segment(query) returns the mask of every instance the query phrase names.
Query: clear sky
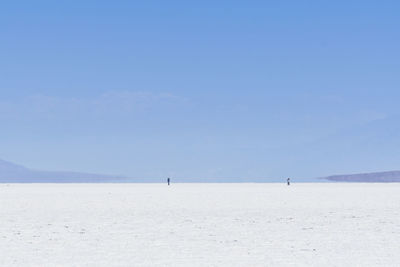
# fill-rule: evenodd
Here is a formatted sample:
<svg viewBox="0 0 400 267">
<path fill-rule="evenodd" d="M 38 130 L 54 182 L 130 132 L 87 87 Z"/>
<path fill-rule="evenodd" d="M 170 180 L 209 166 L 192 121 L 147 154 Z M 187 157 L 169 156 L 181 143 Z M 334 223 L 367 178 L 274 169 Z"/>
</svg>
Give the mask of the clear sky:
<svg viewBox="0 0 400 267">
<path fill-rule="evenodd" d="M 307 178 L 336 174 L 400 169 L 400 16 L 399 1 L 339 0 L 335 1 L 52 1 L 2 1 L 0 12 L 0 158 L 38 169 L 85 171 L 145 178 L 162 178 L 169 176 L 190 180 L 194 178 L 210 179 L 215 178 L 249 179 L 290 177 Z"/>
</svg>

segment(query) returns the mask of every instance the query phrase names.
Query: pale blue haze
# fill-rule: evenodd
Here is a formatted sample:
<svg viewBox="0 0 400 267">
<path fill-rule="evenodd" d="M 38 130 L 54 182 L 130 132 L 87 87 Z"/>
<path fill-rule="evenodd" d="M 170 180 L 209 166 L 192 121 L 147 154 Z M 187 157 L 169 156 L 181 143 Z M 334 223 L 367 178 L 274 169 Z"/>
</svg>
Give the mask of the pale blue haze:
<svg viewBox="0 0 400 267">
<path fill-rule="evenodd" d="M 164 178 L 168 175 L 181 180 L 227 178 L 233 181 L 261 178 L 265 180 L 283 177 L 308 178 L 344 173 L 379 171 L 400 169 L 400 109 L 400 3 L 396 1 L 349 1 L 4 1 L 0 5 L 0 158 L 38 169 L 80 171 L 124 175 L 135 178 Z"/>
</svg>

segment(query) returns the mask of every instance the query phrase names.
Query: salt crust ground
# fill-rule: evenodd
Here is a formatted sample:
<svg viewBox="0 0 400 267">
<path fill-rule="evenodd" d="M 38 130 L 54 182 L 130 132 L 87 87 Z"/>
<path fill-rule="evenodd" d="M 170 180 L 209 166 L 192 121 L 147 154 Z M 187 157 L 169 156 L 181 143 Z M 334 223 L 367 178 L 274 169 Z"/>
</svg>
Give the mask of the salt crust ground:
<svg viewBox="0 0 400 267">
<path fill-rule="evenodd" d="M 400 266 L 400 184 L 322 184 L 294 184 L 288 187 L 283 184 L 174 184 L 170 187 L 158 184 L 0 184 L 0 266 L 7 266 Z"/>
</svg>

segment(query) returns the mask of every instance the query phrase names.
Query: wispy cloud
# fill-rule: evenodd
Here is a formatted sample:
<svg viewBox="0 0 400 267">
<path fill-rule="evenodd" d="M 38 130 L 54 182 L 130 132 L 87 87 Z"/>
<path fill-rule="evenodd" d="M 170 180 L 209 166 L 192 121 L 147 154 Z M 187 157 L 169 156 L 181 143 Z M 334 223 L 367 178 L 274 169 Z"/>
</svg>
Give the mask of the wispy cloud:
<svg viewBox="0 0 400 267">
<path fill-rule="evenodd" d="M 174 107 L 188 105 L 188 99 L 168 93 L 154 93 L 135 91 L 110 91 L 94 97 L 89 98 L 57 97 L 45 95 L 33 95 L 11 101 L 0 101 L 0 118 L 7 119 L 7 118 L 16 119 L 30 118 L 47 119 L 52 119 L 81 116 L 81 118 L 90 117 L 96 117 L 110 115 L 116 116 L 131 115 L 148 112 L 156 112 L 168 107 Z"/>
</svg>

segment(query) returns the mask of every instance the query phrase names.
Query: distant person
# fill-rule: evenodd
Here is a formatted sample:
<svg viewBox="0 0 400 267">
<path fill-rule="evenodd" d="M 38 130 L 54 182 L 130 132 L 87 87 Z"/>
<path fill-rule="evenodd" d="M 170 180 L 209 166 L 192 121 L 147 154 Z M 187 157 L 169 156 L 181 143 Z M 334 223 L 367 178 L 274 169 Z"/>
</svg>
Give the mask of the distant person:
<svg viewBox="0 0 400 267">
<path fill-rule="evenodd" d="M 287 178 L 287 185 L 290 186 L 290 178 Z"/>
<path fill-rule="evenodd" d="M 170 184 L 170 178 L 167 178 L 168 187 Z"/>
</svg>

